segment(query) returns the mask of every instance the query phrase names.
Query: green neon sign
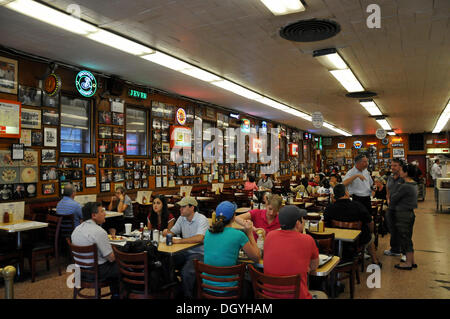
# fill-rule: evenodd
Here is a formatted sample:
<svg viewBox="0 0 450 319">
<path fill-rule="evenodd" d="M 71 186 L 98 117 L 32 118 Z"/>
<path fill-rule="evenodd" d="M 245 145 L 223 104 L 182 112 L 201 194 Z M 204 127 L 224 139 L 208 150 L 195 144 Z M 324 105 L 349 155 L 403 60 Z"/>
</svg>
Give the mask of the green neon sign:
<svg viewBox="0 0 450 319">
<path fill-rule="evenodd" d="M 77 89 L 80 94 L 86 97 L 90 97 L 94 95 L 96 91 L 97 87 L 97 82 L 94 76 L 88 71 L 83 70 L 79 72 L 76 77 L 75 83 Z"/>
<path fill-rule="evenodd" d="M 129 89 L 128 92 L 128 96 L 140 99 L 147 99 L 147 93 L 145 92 L 135 90 L 131 89 Z"/>
</svg>

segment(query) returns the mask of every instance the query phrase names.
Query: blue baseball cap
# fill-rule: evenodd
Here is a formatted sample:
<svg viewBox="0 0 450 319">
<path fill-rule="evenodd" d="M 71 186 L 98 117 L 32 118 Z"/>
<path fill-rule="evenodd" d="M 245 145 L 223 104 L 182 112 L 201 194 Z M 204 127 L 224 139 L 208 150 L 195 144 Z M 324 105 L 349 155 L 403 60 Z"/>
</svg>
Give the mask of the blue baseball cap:
<svg viewBox="0 0 450 319">
<path fill-rule="evenodd" d="M 216 208 L 216 217 L 220 216 L 224 216 L 225 218 L 225 220 L 230 220 L 234 215 L 236 208 L 237 210 L 237 205 L 228 201 L 222 201 Z"/>
</svg>

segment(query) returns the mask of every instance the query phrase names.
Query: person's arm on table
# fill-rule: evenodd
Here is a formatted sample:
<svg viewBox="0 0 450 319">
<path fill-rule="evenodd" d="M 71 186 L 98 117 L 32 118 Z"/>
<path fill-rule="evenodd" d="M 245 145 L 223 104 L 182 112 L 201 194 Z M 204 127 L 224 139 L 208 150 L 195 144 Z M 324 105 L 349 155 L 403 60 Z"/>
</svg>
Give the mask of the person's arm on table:
<svg viewBox="0 0 450 319">
<path fill-rule="evenodd" d="M 203 243 L 204 237 L 204 235 L 202 235 L 198 234 L 188 238 L 183 238 L 179 239 L 177 238 L 173 238 L 173 243 L 176 244 L 190 244 Z"/>
<path fill-rule="evenodd" d="M 261 258 L 260 251 L 254 238 L 253 233 L 253 223 L 249 220 L 245 220 L 244 225 L 244 231 L 246 234 L 249 240 L 243 247 L 242 249 L 251 260 L 255 262 L 259 262 L 260 258 Z"/>
<path fill-rule="evenodd" d="M 108 205 L 108 210 L 111 211 L 112 211 L 113 207 L 113 203 L 115 200 L 115 196 L 112 196 L 110 202 L 109 207 Z"/>
</svg>

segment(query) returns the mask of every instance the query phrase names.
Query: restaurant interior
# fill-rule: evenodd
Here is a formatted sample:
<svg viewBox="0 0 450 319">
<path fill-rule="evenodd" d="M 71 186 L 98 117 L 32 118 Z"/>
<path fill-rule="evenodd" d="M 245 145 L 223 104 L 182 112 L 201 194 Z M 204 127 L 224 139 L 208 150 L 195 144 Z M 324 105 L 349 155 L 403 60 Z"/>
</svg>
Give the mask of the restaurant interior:
<svg viewBox="0 0 450 319">
<path fill-rule="evenodd" d="M 204 243 L 177 243 L 179 238 L 150 227 L 154 201 L 161 194 L 174 221 L 182 219 L 180 200 L 194 197 L 197 211 L 212 225 L 217 221 L 216 207 L 225 200 L 235 204 L 233 228 L 245 231 L 238 216 L 253 216 L 253 210 L 266 210 L 276 196 L 281 197 L 282 207 L 293 205 L 305 211 L 303 231 L 316 240 L 320 264 L 306 275 L 309 291 L 319 291 L 329 299 L 450 299 L 450 212 L 450 148 L 449 141 L 450 93 L 450 0 L 282 0 L 91 1 L 81 0 L 73 5 L 66 1 L 0 0 L 0 299 L 38 299 L 111 298 L 110 287 L 102 281 L 83 281 L 83 293 L 67 282 L 75 274 L 74 215 L 60 215 L 57 207 L 68 189 L 75 191 L 73 199 L 82 207 L 91 202 L 99 203 L 106 215 L 102 227 L 108 236 L 117 264 L 127 263 L 128 268 L 120 270 L 120 298 L 183 299 L 184 273 L 173 266 L 176 255 Z M 381 267 L 371 262 L 369 251 L 359 244 L 363 228 L 324 225 L 324 212 L 337 200 L 329 190 L 332 176 L 345 180 L 359 155 L 365 155 L 369 177 L 386 187 L 397 160 L 419 169 L 413 237 L 416 268 L 406 272 L 396 268 L 401 258 L 385 254 L 393 246 L 385 214 L 390 210 L 388 200 L 370 194 L 373 246 Z M 255 233 L 261 260 L 255 262 L 241 250 L 237 261 L 237 299 L 268 298 L 262 287 L 266 254 Z M 136 241 L 150 243 L 145 259 L 154 252 L 165 271 L 157 272 L 145 261 L 145 272 L 143 292 L 135 293 L 126 278 L 138 262 L 121 249 Z M 201 268 L 195 268 L 195 298 L 218 298 L 202 284 Z M 131 218 L 110 203 L 123 202 L 117 191 L 130 199 Z M 151 275 L 170 277 L 170 284 L 153 289 Z M 314 188 L 314 194 L 294 191 L 305 180 Z M 268 174 L 273 183 L 270 187 L 259 185 Z M 353 253 L 350 263 L 343 252 L 350 246 Z M 246 189 L 251 179 L 258 187 Z M 436 162 L 441 174 L 435 176 Z M 292 292 L 299 299 L 298 289 Z"/>
</svg>

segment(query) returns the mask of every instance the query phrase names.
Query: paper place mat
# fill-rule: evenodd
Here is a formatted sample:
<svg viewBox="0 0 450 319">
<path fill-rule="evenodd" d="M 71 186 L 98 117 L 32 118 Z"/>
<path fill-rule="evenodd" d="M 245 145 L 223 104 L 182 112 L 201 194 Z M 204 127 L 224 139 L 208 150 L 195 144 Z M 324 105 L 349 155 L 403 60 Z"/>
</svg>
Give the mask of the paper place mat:
<svg viewBox="0 0 450 319">
<path fill-rule="evenodd" d="M 31 229 L 36 228 L 46 227 L 49 225 L 46 223 L 32 221 L 28 222 L 25 222 L 17 224 L 9 225 L 2 226 L 3 229 L 6 229 L 10 231 L 19 231 Z"/>
</svg>

